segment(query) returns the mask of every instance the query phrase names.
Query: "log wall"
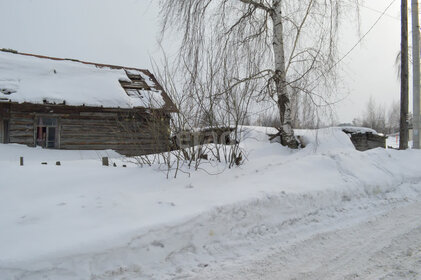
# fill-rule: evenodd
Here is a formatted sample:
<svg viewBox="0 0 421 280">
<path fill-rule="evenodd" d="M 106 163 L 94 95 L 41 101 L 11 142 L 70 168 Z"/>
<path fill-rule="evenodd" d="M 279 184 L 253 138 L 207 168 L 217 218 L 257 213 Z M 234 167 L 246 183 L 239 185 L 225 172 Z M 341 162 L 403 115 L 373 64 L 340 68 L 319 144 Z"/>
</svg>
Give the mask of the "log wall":
<svg viewBox="0 0 421 280">
<path fill-rule="evenodd" d="M 23 114 L 12 109 L 10 112 L 10 116 L 8 125 L 9 133 L 8 132 L 9 140 L 8 138 L 9 143 L 16 143 L 23 144 L 34 147 L 34 132 L 35 128 L 34 123 L 34 114 L 30 115 L 26 114 Z"/>
<path fill-rule="evenodd" d="M 57 127 L 58 131 L 57 148 L 71 150 L 97 150 L 112 149 L 122 154 L 129 155 L 141 155 L 168 151 L 169 145 L 169 115 L 161 112 L 155 117 L 145 111 L 135 110 L 111 109 L 84 107 L 59 106 L 24 104 L 10 104 L 10 110 L 7 116 L 2 117 L 9 120 L 9 137 L 10 143 L 24 144 L 32 147 L 36 145 L 36 132 L 38 117 L 56 118 L 58 122 Z"/>
</svg>

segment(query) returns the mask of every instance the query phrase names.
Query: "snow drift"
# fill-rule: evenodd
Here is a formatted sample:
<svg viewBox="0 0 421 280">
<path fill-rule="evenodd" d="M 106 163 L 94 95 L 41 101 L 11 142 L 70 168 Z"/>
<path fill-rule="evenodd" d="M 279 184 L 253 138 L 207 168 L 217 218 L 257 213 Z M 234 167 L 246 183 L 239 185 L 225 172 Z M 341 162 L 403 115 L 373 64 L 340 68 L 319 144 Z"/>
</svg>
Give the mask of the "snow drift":
<svg viewBox="0 0 421 280">
<path fill-rule="evenodd" d="M 420 151 L 401 151 L 377 149 L 366 152 L 356 151 L 347 135 L 337 128 L 296 132 L 304 137 L 307 144 L 305 149 L 293 151 L 267 141 L 267 128 L 246 127 L 243 134 L 244 140 L 241 145 L 247 153 L 248 160 L 245 165 L 216 175 L 209 175 L 213 168 L 220 170 L 221 166 L 208 164 L 205 171 L 190 172 L 181 178 L 167 180 L 158 167 L 140 168 L 115 154 L 108 152 L 119 167 L 102 167 L 97 152 L 55 151 L 29 148 L 17 145 L 0 145 L 0 229 L 0 275 L 6 279 L 167 279 L 195 277 L 202 270 L 219 262 L 257 254 L 277 240 L 289 241 L 320 231 L 328 224 L 340 227 L 345 215 L 360 219 L 367 211 L 380 212 L 398 202 L 418 199 L 421 191 L 421 166 L 417 164 L 421 158 Z M 24 167 L 19 167 L 17 159 L 20 155 L 29 158 Z M 62 167 L 52 165 L 57 160 L 62 160 Z M 48 161 L 48 166 L 40 165 L 40 161 Z M 129 168 L 122 168 L 123 162 Z"/>
</svg>

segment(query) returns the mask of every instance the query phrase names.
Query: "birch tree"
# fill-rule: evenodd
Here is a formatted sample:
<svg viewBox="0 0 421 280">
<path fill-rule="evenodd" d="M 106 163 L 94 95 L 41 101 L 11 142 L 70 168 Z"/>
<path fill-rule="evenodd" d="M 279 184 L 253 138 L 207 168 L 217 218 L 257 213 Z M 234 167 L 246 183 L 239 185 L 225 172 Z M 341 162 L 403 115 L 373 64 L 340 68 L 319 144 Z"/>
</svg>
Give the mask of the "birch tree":
<svg viewBox="0 0 421 280">
<path fill-rule="evenodd" d="M 293 94 L 305 94 L 317 106 L 329 102 L 324 93 L 331 92 L 336 82 L 335 69 L 338 56 L 337 48 L 339 23 L 342 15 L 350 17 L 350 13 L 357 11 L 358 0 L 351 5 L 349 1 L 335 0 L 172 0 L 160 0 L 163 36 L 173 36 L 174 32 L 181 32 L 181 45 L 178 55 L 180 65 L 187 66 L 189 76 L 193 77 L 207 66 L 202 63 L 207 55 L 213 55 L 216 61 L 220 58 L 225 60 L 235 53 L 235 57 L 244 57 L 244 70 L 239 65 L 238 76 L 226 86 L 233 88 L 246 81 L 259 81 L 259 100 L 270 98 L 276 102 L 280 118 L 281 143 L 294 149 L 299 145 L 293 132 L 290 102 Z M 194 78 L 189 83 L 195 83 Z"/>
</svg>

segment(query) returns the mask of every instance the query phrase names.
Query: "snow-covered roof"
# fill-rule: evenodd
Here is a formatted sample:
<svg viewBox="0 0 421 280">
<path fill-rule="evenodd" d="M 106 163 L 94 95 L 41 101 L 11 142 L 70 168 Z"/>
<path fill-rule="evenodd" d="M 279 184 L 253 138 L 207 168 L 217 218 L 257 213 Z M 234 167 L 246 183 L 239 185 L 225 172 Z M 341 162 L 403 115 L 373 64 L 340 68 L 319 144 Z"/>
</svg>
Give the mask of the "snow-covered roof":
<svg viewBox="0 0 421 280">
<path fill-rule="evenodd" d="M 340 126 L 339 128 L 342 130 L 352 134 L 357 133 L 363 133 L 361 134 L 367 133 L 371 133 L 376 135 L 380 133 L 378 133 L 373 129 L 365 127 L 347 126 Z"/>
<path fill-rule="evenodd" d="M 137 69 L 118 66 L 99 64 L 68 59 L 62 59 L 7 51 L 1 50 L 0 55 L 0 102 L 32 103 L 37 104 L 62 104 L 74 106 L 87 106 L 111 108 L 139 108 L 175 110 L 175 106 L 151 73 L 147 70 Z"/>
</svg>

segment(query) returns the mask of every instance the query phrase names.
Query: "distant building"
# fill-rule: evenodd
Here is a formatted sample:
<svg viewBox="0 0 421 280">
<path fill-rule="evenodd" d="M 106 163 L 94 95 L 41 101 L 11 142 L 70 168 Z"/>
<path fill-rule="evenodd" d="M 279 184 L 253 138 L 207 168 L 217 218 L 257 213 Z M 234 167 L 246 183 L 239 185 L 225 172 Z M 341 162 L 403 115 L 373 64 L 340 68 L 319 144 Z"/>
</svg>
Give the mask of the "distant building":
<svg viewBox="0 0 421 280">
<path fill-rule="evenodd" d="M 130 155 L 148 154 L 167 150 L 169 146 L 169 129 L 170 113 L 178 110 L 153 75 L 147 70 L 118 66 L 98 64 L 68 59 L 63 59 L 13 52 L 2 50 L 0 54 L 0 142 L 24 144 L 34 147 L 39 146 L 56 149 L 113 149 L 123 154 Z"/>
</svg>

